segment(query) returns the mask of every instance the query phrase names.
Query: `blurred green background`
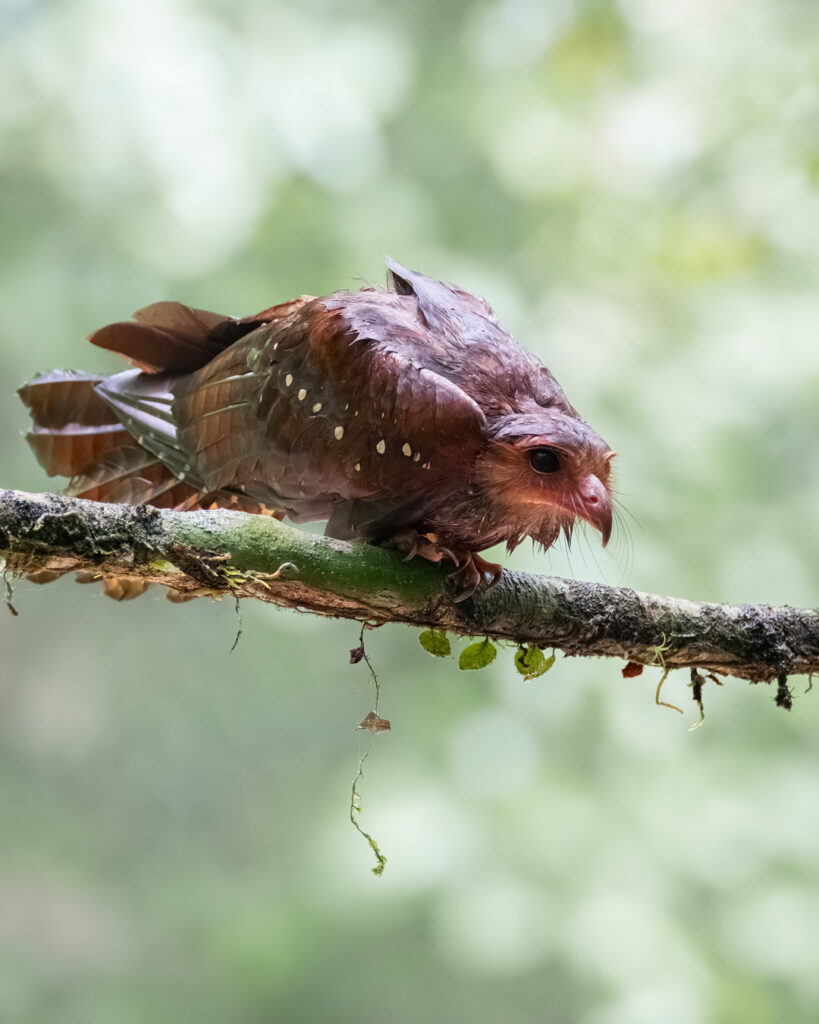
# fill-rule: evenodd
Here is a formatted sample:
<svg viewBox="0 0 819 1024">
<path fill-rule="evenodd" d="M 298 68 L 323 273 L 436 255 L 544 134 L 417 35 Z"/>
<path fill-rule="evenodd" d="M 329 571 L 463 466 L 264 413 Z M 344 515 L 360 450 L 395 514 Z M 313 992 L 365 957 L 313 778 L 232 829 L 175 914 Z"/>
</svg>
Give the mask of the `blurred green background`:
<svg viewBox="0 0 819 1024">
<path fill-rule="evenodd" d="M 617 450 L 618 491 L 633 518 L 605 554 L 595 537 L 542 557 L 521 548 L 512 565 L 700 599 L 815 605 L 819 572 L 816 525 L 819 502 L 819 7 L 801 0 L 423 0 L 415 4 L 201 0 L 5 0 L 0 7 L 0 380 L 0 483 L 39 491 L 51 485 L 29 454 L 14 388 L 41 368 L 120 369 L 116 359 L 83 343 L 87 331 L 164 297 L 242 316 L 292 296 L 384 281 L 382 254 L 485 295 L 517 338 L 543 355 L 576 406 Z M 122 606 L 68 579 L 47 587 L 16 584 L 17 618 L 0 614 L 0 1021 L 70 1024 L 153 1022 L 582 1022 L 590 1024 L 807 1023 L 819 1020 L 819 700 L 797 679 L 793 714 L 776 711 L 768 686 L 708 685 L 702 729 L 682 672 L 663 691 L 685 715 L 654 706 L 655 670 L 625 682 L 616 663 L 560 659 L 547 677 L 523 685 L 508 653 L 480 674 L 426 656 L 412 630 L 389 626 L 367 636 L 393 732 L 376 737 L 363 784 L 363 821 L 390 859 L 383 879 L 371 877 L 372 854 L 347 821 L 350 787 L 364 740 L 353 729 L 373 703 L 364 665 L 347 664 L 357 627 L 246 604 L 239 647 L 230 603 L 168 604 L 158 591 Z"/>
</svg>

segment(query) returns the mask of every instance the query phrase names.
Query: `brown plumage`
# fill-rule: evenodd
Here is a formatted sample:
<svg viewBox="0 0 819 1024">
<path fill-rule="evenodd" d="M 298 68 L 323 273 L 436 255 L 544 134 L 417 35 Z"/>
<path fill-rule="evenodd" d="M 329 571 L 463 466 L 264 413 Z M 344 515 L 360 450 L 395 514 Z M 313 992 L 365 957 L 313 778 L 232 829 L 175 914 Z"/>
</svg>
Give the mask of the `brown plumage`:
<svg viewBox="0 0 819 1024">
<path fill-rule="evenodd" d="M 610 448 L 578 415 L 547 368 L 503 331 L 487 303 L 461 290 L 410 271 L 388 259 L 391 287 L 295 299 L 245 319 L 229 318 L 166 301 L 145 307 L 131 321 L 105 326 L 90 336 L 92 343 L 127 356 L 137 368 L 105 378 L 54 370 L 19 390 L 35 421 L 28 439 L 46 472 L 70 477 L 69 493 L 82 497 L 186 509 L 223 505 L 300 521 L 328 519 L 326 534 L 340 538 L 358 538 L 438 561 L 445 557 L 455 563 L 467 597 L 487 574 L 494 583 L 502 571 L 477 553 L 501 541 L 511 550 L 527 536 L 547 548 L 580 517 L 602 531 L 604 545 L 611 531 Z"/>
</svg>

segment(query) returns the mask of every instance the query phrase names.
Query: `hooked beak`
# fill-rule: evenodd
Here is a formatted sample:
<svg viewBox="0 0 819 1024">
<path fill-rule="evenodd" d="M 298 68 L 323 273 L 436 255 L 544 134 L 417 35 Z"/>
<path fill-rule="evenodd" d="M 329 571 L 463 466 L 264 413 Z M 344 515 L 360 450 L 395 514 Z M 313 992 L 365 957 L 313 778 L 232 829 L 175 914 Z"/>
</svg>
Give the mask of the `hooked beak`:
<svg viewBox="0 0 819 1024">
<path fill-rule="evenodd" d="M 580 509 L 580 516 L 600 531 L 602 535 L 602 546 L 605 547 L 609 541 L 612 529 L 612 509 L 611 496 L 608 490 L 599 478 L 593 474 L 589 474 L 582 482 L 578 490 Z"/>
</svg>

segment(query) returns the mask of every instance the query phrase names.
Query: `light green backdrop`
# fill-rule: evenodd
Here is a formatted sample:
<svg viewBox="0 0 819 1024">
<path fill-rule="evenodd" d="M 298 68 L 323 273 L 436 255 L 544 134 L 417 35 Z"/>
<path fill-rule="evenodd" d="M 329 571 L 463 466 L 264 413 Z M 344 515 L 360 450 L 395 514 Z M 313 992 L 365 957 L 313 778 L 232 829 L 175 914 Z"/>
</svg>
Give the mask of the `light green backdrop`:
<svg viewBox="0 0 819 1024">
<path fill-rule="evenodd" d="M 382 253 L 485 295 L 518 338 L 544 356 L 576 406 L 617 450 L 618 491 L 634 519 L 604 554 L 595 536 L 543 557 L 521 548 L 512 564 L 699 599 L 816 605 L 818 588 L 819 426 L 819 8 L 802 0 L 503 0 L 412 4 L 195 0 L 6 0 L 0 9 L 0 462 L 3 486 L 48 487 L 20 435 L 27 422 L 13 389 L 38 368 L 117 369 L 119 362 L 82 342 L 87 331 L 162 297 L 244 315 L 295 295 L 383 281 Z M 448 1021 L 583 1024 L 813 1023 L 819 1016 L 819 700 L 797 679 L 793 714 L 775 710 L 770 689 L 732 681 L 706 690 L 707 723 L 700 729 L 683 672 L 664 691 L 686 714 L 654 707 L 655 671 L 626 682 L 614 663 L 559 660 L 549 676 L 523 685 L 506 655 L 482 673 L 466 674 L 423 653 L 410 629 L 382 628 L 367 639 L 394 731 L 376 738 L 363 787 L 364 820 L 390 859 L 383 879 L 370 876 L 371 856 L 346 817 L 361 740 L 353 728 L 372 704 L 364 666 L 348 666 L 357 628 L 247 604 L 239 647 L 230 603 L 168 604 L 158 592 L 121 606 L 67 579 L 46 588 L 16 584 L 17 619 L 0 613 L 0 1020 L 53 1024 Z"/>
</svg>

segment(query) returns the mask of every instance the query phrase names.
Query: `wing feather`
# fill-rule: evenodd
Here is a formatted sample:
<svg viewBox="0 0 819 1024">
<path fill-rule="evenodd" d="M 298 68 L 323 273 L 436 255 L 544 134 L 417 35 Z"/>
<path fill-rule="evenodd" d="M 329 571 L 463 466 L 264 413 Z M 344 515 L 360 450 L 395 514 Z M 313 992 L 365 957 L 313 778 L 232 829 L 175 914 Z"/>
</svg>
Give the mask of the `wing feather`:
<svg viewBox="0 0 819 1024">
<path fill-rule="evenodd" d="M 233 492 L 286 511 L 295 519 L 331 518 L 328 533 L 372 538 L 419 520 L 441 492 L 468 481 L 474 459 L 484 443 L 485 416 L 479 404 L 446 369 L 446 359 L 436 358 L 437 329 L 419 315 L 416 293 L 358 292 L 314 300 L 306 298 L 269 310 L 267 322 L 244 323 L 245 334 L 192 374 L 150 374 L 127 370 L 99 386 L 100 393 L 138 442 L 182 480 L 210 494 Z M 142 327 L 173 330 L 196 340 L 206 329 L 212 339 L 223 327 L 196 319 L 193 311 L 160 304 L 140 313 Z M 147 468 L 137 472 L 144 488 Z"/>
<path fill-rule="evenodd" d="M 97 387 L 98 392 L 115 411 L 120 421 L 137 442 L 165 464 L 181 480 L 191 475 L 191 482 L 201 486 L 201 480 L 197 478 L 187 453 L 180 447 L 175 420 L 172 412 L 173 388 L 179 380 L 178 374 L 146 374 L 136 370 L 129 370 L 108 378 Z"/>
</svg>

